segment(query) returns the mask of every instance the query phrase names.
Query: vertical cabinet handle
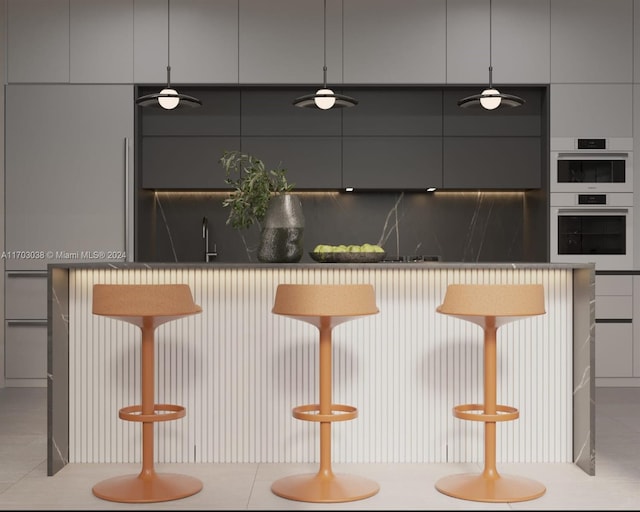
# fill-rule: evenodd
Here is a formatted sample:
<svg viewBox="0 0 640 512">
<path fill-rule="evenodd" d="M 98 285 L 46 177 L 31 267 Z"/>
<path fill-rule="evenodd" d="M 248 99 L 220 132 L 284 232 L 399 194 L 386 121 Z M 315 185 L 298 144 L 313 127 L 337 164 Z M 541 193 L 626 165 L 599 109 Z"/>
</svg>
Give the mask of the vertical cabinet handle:
<svg viewBox="0 0 640 512">
<path fill-rule="evenodd" d="M 131 211 L 130 204 L 132 195 L 131 192 L 131 183 L 129 159 L 129 137 L 124 137 L 124 157 L 125 161 L 124 170 L 125 177 L 124 182 L 125 189 L 124 194 L 125 207 L 124 222 L 125 223 L 124 232 L 125 241 L 124 239 L 125 261 L 133 261 L 132 252 L 133 247 L 130 242 L 131 228 L 130 224 L 131 222 Z"/>
</svg>

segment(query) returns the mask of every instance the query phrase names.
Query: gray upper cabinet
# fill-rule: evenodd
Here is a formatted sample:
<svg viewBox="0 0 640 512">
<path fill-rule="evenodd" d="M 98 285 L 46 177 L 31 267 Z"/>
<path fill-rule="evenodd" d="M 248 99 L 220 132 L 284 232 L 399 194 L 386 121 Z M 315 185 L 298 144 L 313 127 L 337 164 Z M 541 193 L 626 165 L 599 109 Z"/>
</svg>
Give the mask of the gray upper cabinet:
<svg viewBox="0 0 640 512">
<path fill-rule="evenodd" d="M 7 0 L 7 79 L 9 83 L 26 82 L 36 82 L 65 83 L 69 81 L 69 0 Z"/>
<path fill-rule="evenodd" d="M 442 183 L 442 90 L 402 88 L 395 89 L 365 88 L 348 90 L 348 94 L 357 98 L 360 102 L 357 107 L 343 110 L 343 187 L 370 190 L 423 190 L 431 186 L 440 187 Z"/>
<path fill-rule="evenodd" d="M 543 159 L 543 135 L 547 130 L 542 124 L 544 105 L 541 89 L 523 87 L 513 92 L 525 99 L 525 104 L 517 108 L 506 108 L 489 111 L 479 108 L 458 108 L 457 99 L 473 93 L 471 89 L 449 90 L 444 92 L 443 145 L 443 188 L 448 189 L 463 189 L 513 190 L 538 189 L 542 186 Z"/>
<path fill-rule="evenodd" d="M 446 21 L 447 25 L 447 43 L 446 47 L 447 57 L 447 83 L 488 83 L 489 53 L 489 0 L 448 0 Z"/>
<path fill-rule="evenodd" d="M 168 49 L 168 17 L 167 0 L 134 0 L 134 42 L 133 46 L 134 56 L 134 83 L 166 83 L 166 68 L 169 60 Z"/>
<path fill-rule="evenodd" d="M 447 4 L 446 0 L 343 0 L 344 49 L 344 84 L 415 84 L 446 83 L 446 58 Z"/>
<path fill-rule="evenodd" d="M 126 223 L 126 191 L 131 189 L 128 172 L 133 161 L 133 130 L 132 87 L 125 85 L 17 85 L 6 87 L 5 248 L 9 251 L 17 251 L 18 257 L 5 260 L 6 270 L 46 270 L 47 264 L 72 259 L 79 261 L 111 260 L 122 261 L 128 233 Z"/>
<path fill-rule="evenodd" d="M 447 83 L 452 84 L 476 83 L 488 85 L 490 61 L 493 67 L 493 81 L 498 87 L 500 83 L 514 84 L 549 83 L 549 34 L 550 30 L 549 13 L 550 8 L 549 0 L 493 0 L 491 7 L 489 0 L 447 0 Z"/>
<path fill-rule="evenodd" d="M 542 151 L 540 137 L 444 137 L 444 189 L 484 189 L 493 190 L 536 189 L 541 187 Z"/>
<path fill-rule="evenodd" d="M 633 137 L 633 84 L 550 84 L 550 137 Z"/>
<path fill-rule="evenodd" d="M 324 55 L 323 0 L 239 0 L 239 59 L 240 63 L 239 82 L 245 84 L 304 83 L 315 84 L 317 89 L 322 84 Z M 342 82 L 341 36 L 342 32 L 340 0 L 327 0 L 327 62 L 329 83 L 338 83 Z"/>
<path fill-rule="evenodd" d="M 295 107 L 291 104 L 294 98 L 312 92 L 303 88 L 293 88 L 277 89 L 256 87 L 243 90 L 242 103 L 242 150 L 262 160 L 268 168 L 286 168 L 288 181 L 295 184 L 295 190 L 336 189 L 341 188 L 342 169 L 341 148 L 341 109 L 333 109 L 326 111 Z M 335 93 L 340 90 L 334 87 Z"/>
<path fill-rule="evenodd" d="M 222 84 L 238 83 L 238 0 L 180 0 L 171 2 L 170 35 L 170 61 L 172 82 L 195 84 L 201 83 Z M 164 7 L 166 12 L 166 2 L 160 2 Z M 164 63 L 163 70 L 167 69 Z"/>
<path fill-rule="evenodd" d="M 633 35 L 634 47 L 633 52 L 634 60 L 633 65 L 634 75 L 633 79 L 634 83 L 640 83 L 640 0 L 634 0 L 633 8 L 634 18 L 633 22 L 634 24 L 634 37 Z"/>
<path fill-rule="evenodd" d="M 512 84 L 548 84 L 550 79 L 550 0 L 492 0 L 492 50 L 493 80 L 495 84 L 505 83 Z M 485 68 L 488 76 L 488 67 Z"/>
<path fill-rule="evenodd" d="M 159 109 L 141 109 L 142 114 L 139 118 L 142 145 L 141 174 L 142 188 L 157 189 L 205 189 L 230 188 L 224 182 L 224 171 L 218 162 L 224 151 L 240 149 L 240 91 L 236 88 L 224 88 L 208 89 L 193 87 L 184 87 L 181 92 L 199 98 L 203 103 L 202 107 L 193 109 L 189 108 L 166 111 Z M 151 88 L 141 88 L 139 94 L 143 95 L 151 92 Z"/>
<path fill-rule="evenodd" d="M 70 82 L 75 83 L 133 83 L 133 0 L 69 0 Z"/>
<path fill-rule="evenodd" d="M 551 49 L 551 83 L 631 83 L 633 76 L 633 0 L 551 0 L 551 29 L 550 33 Z"/>
</svg>

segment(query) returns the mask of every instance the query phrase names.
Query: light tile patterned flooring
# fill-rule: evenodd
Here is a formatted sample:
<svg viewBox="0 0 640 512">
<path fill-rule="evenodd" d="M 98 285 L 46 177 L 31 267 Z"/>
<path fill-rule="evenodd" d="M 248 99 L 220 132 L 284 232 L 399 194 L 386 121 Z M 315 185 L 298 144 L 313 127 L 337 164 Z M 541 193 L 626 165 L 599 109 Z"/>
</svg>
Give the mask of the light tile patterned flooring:
<svg viewBox="0 0 640 512">
<path fill-rule="evenodd" d="M 441 477 L 459 472 L 479 472 L 482 466 L 473 464 L 390 464 L 334 465 L 334 471 L 366 476 L 377 481 L 382 489 L 378 494 L 368 499 L 339 504 L 315 504 L 282 499 L 271 493 L 270 486 L 273 481 L 285 475 L 318 471 L 316 465 L 274 464 L 232 464 L 156 465 L 156 471 L 170 471 L 195 476 L 204 482 L 203 491 L 191 497 L 162 503 L 130 505 L 105 501 L 95 497 L 90 490 L 94 484 L 108 477 L 139 473 L 140 465 L 100 464 L 69 464 L 53 477 L 46 477 L 46 388 L 2 388 L 0 392 L 0 509 L 7 510 L 276 510 L 586 510 L 640 510 L 640 388 L 596 388 L 596 476 L 590 476 L 572 464 L 497 464 L 500 472 L 533 478 L 545 484 L 548 490 L 541 498 L 525 502 L 496 504 L 466 501 L 445 496 L 435 489 L 434 483 Z"/>
</svg>

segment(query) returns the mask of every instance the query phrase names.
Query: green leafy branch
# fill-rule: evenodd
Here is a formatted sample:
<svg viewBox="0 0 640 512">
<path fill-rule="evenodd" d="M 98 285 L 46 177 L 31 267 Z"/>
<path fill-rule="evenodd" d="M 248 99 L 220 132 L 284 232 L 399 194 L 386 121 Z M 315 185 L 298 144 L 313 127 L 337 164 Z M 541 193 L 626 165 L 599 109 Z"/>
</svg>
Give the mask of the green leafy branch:
<svg viewBox="0 0 640 512">
<path fill-rule="evenodd" d="M 282 168 L 267 170 L 262 160 L 256 158 L 251 155 L 237 151 L 225 151 L 219 161 L 225 170 L 225 183 L 232 186 L 234 190 L 229 196 L 223 200 L 223 207 L 230 208 L 227 224 L 237 229 L 246 229 L 255 223 L 260 224 L 266 213 L 269 201 L 272 195 L 291 191 L 295 185 L 288 183 L 286 176 L 286 170 Z"/>
</svg>

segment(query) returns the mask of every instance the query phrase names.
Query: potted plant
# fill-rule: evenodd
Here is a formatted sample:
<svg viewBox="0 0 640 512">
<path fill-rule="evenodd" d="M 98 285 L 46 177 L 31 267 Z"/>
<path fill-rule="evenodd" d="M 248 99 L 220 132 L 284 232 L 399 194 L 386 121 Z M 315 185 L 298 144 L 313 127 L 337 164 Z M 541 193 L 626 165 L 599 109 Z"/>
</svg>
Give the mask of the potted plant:
<svg viewBox="0 0 640 512">
<path fill-rule="evenodd" d="M 302 258 L 302 251 L 304 220 L 300 200 L 290 193 L 295 185 L 288 182 L 286 176 L 286 169 L 282 168 L 267 170 L 263 161 L 249 154 L 238 151 L 225 151 L 219 161 L 226 172 L 225 183 L 232 186 L 234 190 L 223 201 L 223 207 L 230 208 L 227 224 L 239 230 L 250 228 L 254 223 L 259 226 L 261 233 L 260 245 L 258 251 L 258 260 L 265 262 L 297 262 Z"/>
</svg>

